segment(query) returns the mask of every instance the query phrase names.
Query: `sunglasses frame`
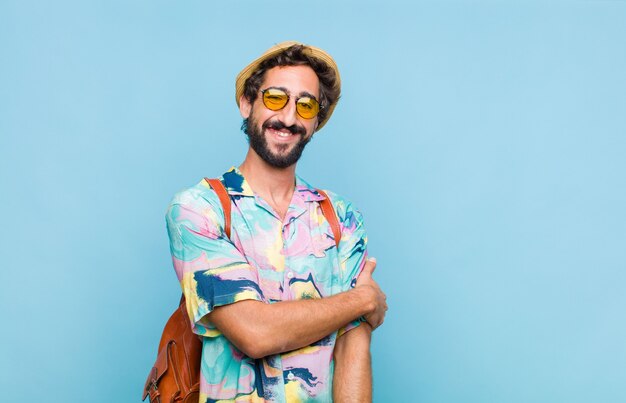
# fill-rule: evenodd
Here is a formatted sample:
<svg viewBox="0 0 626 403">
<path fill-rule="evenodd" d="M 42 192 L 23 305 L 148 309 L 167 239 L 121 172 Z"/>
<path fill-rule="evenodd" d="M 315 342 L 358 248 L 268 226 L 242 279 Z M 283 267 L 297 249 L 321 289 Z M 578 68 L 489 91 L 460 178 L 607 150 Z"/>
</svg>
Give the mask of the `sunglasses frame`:
<svg viewBox="0 0 626 403">
<path fill-rule="evenodd" d="M 262 96 L 261 98 L 264 106 L 268 109 L 273 111 L 277 111 L 281 110 L 287 106 L 292 96 L 285 90 L 281 88 L 275 87 L 269 87 L 260 91 Z M 320 111 L 323 109 L 323 105 L 313 96 L 305 95 L 295 99 L 296 105 L 296 112 L 301 118 L 309 120 L 314 118 L 318 116 Z M 268 106 L 265 101 L 265 92 L 270 90 L 277 90 L 283 92 L 287 96 L 287 100 L 282 107 L 277 109 L 273 109 Z M 317 103 L 318 109 L 315 115 L 309 118 L 302 116 L 298 108 L 298 101 L 303 98 L 307 98 L 311 99 Z"/>
</svg>

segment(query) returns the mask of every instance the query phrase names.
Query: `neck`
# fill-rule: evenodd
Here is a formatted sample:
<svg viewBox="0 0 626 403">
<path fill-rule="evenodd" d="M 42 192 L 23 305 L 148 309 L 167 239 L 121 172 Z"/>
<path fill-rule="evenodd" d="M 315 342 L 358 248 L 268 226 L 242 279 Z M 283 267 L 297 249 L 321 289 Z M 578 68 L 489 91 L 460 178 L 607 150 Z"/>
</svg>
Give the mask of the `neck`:
<svg viewBox="0 0 626 403">
<path fill-rule="evenodd" d="M 239 168 L 252 189 L 256 193 L 273 206 L 281 215 L 287 208 L 291 200 L 295 187 L 295 174 L 296 164 L 285 168 L 277 168 L 268 164 L 263 160 L 250 147 L 245 159 Z"/>
</svg>

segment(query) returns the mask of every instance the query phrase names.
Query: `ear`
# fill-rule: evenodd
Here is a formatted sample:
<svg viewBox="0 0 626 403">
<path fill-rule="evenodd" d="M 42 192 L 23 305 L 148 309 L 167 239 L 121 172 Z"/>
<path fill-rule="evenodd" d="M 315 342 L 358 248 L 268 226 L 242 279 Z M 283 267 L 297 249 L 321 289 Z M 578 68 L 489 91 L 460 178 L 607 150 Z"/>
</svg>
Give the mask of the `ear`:
<svg viewBox="0 0 626 403">
<path fill-rule="evenodd" d="M 239 102 L 239 107 L 241 116 L 245 119 L 249 118 L 250 113 L 252 108 L 252 106 L 248 99 L 243 95 L 241 95 Z"/>
</svg>

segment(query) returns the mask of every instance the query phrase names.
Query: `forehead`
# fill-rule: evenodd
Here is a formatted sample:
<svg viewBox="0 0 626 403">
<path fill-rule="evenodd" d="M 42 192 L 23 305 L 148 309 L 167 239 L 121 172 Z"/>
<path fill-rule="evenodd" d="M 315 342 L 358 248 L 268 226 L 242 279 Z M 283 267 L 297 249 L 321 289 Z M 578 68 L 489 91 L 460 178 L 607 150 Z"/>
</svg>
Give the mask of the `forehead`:
<svg viewBox="0 0 626 403">
<path fill-rule="evenodd" d="M 270 87 L 284 87 L 292 94 L 309 93 L 319 98 L 319 80 L 315 72 L 311 67 L 304 65 L 298 66 L 280 66 L 272 68 L 266 72 L 263 83 L 261 87 L 263 89 Z"/>
</svg>

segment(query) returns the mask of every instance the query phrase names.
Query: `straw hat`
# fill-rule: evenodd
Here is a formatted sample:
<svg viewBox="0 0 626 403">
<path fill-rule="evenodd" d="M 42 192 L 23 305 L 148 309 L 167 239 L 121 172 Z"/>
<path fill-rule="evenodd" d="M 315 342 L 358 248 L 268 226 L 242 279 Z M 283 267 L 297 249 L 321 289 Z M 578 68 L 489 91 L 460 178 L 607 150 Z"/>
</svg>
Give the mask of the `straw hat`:
<svg viewBox="0 0 626 403">
<path fill-rule="evenodd" d="M 244 86 L 246 81 L 258 68 L 261 63 L 267 59 L 271 58 L 290 47 L 294 45 L 301 45 L 305 46 L 304 53 L 309 56 L 320 60 L 333 69 L 337 78 L 335 86 L 340 92 L 341 82 L 338 68 L 335 62 L 331 56 L 323 50 L 312 46 L 307 45 L 294 41 L 287 41 L 275 45 L 269 49 L 263 54 L 248 65 L 239 73 L 236 79 L 236 102 L 239 107 L 239 101 L 244 91 Z M 329 119 L 333 112 L 339 96 L 336 101 L 326 107 L 327 112 L 325 118 L 319 122 L 316 131 L 319 131 Z"/>
</svg>

